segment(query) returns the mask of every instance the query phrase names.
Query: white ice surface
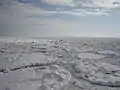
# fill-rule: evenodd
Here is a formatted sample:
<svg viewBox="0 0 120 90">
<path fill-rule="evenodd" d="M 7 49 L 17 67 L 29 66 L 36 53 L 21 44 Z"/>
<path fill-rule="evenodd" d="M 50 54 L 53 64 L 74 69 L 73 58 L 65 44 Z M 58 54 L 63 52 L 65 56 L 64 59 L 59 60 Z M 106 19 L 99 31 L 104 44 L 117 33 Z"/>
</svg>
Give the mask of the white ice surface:
<svg viewBox="0 0 120 90">
<path fill-rule="evenodd" d="M 111 64 L 102 60 L 103 59 L 104 59 L 106 54 L 116 54 L 114 51 L 110 50 L 105 50 L 101 47 L 98 48 L 96 42 L 92 43 L 94 45 L 89 45 L 89 42 L 88 45 L 86 40 L 85 44 L 86 45 L 84 48 L 92 48 L 87 51 L 87 49 L 86 50 L 80 49 L 80 47 L 82 48 L 82 44 L 77 44 L 78 42 L 77 43 L 76 41 L 76 45 L 68 42 L 70 41 L 64 40 L 59 40 L 37 39 L 20 39 L 12 38 L 8 39 L 0 39 L 0 90 L 111 90 L 119 90 L 120 86 L 120 67 L 111 63 Z M 118 59 L 119 61 L 119 58 L 114 56 L 113 58 L 108 60 L 113 60 L 114 63 L 114 57 Z M 95 55 L 94 50 L 100 50 L 96 53 Z M 44 66 L 40 66 L 41 63 Z M 104 46 L 102 43 L 101 46 L 103 45 Z M 118 55 L 118 50 L 117 53 Z"/>
</svg>

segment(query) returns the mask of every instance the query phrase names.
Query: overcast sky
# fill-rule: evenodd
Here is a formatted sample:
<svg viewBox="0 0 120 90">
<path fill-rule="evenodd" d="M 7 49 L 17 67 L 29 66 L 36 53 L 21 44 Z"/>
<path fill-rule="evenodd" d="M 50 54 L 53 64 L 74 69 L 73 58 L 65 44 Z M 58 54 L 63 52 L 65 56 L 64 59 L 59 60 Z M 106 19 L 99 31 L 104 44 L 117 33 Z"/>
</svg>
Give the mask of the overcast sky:
<svg viewBox="0 0 120 90">
<path fill-rule="evenodd" d="M 30 37 L 51 37 L 49 36 L 56 37 L 68 36 L 87 37 L 120 37 L 120 0 L 0 0 L 0 36 L 5 37 L 5 36 Z"/>
</svg>

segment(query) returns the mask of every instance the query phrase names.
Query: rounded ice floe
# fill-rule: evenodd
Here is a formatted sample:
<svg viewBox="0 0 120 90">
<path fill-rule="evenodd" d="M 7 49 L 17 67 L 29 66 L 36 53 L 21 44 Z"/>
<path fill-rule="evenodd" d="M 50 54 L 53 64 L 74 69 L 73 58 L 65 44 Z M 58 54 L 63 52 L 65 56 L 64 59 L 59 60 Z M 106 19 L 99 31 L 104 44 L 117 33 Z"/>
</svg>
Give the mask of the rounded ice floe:
<svg viewBox="0 0 120 90">
<path fill-rule="evenodd" d="M 76 56 L 79 58 L 81 57 L 83 59 L 97 59 L 104 58 L 104 56 L 102 55 L 90 53 L 80 53 Z"/>
<path fill-rule="evenodd" d="M 111 50 L 104 50 L 102 51 L 96 51 L 100 54 L 114 54 L 116 53 Z"/>
<path fill-rule="evenodd" d="M 75 68 L 76 70 L 77 68 L 80 72 L 81 73 L 77 72 L 74 73 L 77 78 L 81 79 L 81 78 L 93 84 L 104 86 L 116 87 L 120 87 L 120 76 L 119 78 L 120 74 L 119 76 L 120 68 L 118 66 L 112 65 L 108 63 L 104 62 L 96 62 L 92 61 L 88 61 L 86 62 L 82 62 L 76 65 Z"/>
<path fill-rule="evenodd" d="M 111 50 L 100 50 L 102 51 L 97 51 L 98 54 L 107 56 L 108 57 L 120 57 L 120 54 Z"/>
</svg>

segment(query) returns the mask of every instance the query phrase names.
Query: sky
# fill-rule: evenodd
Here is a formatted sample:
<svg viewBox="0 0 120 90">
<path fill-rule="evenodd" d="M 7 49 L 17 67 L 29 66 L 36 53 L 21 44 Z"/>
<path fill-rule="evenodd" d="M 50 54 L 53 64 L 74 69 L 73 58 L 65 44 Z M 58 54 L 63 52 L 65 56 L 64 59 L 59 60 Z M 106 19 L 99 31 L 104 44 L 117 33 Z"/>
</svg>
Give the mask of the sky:
<svg viewBox="0 0 120 90">
<path fill-rule="evenodd" d="M 0 0 L 0 36 L 3 37 L 52 37 L 120 37 L 120 0 Z"/>
</svg>

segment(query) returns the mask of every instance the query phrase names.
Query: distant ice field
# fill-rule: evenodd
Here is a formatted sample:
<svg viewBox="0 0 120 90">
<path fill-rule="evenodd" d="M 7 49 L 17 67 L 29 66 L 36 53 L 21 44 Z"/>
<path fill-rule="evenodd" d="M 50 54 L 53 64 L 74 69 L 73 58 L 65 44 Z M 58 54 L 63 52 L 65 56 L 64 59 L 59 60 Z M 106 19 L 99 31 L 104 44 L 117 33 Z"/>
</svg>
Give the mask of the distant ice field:
<svg viewBox="0 0 120 90">
<path fill-rule="evenodd" d="M 8 38 L 10 37 L 4 38 L 5 37 L 1 38 L 0 39 L 0 90 L 120 90 L 120 39 L 118 38 Z"/>
</svg>

